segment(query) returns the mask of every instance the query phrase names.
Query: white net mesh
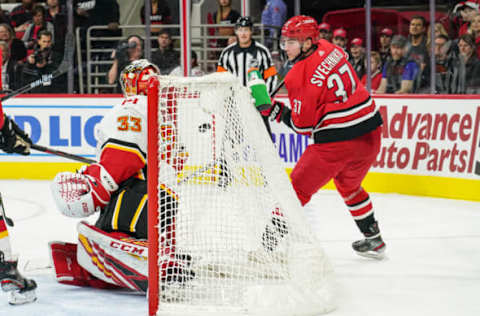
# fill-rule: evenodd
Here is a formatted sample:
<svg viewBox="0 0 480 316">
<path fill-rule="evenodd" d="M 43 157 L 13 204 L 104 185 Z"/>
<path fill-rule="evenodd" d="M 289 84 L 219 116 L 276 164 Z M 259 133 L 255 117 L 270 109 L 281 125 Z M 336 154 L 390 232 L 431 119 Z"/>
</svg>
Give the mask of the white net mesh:
<svg viewBox="0 0 480 316">
<path fill-rule="evenodd" d="M 198 78 L 181 78 L 159 77 L 159 122 L 160 144 L 159 161 L 160 238 L 159 242 L 160 296 L 159 315 L 317 315 L 332 309 L 329 278 L 332 273 L 328 260 L 311 230 L 281 162 L 278 157 L 259 114 L 253 105 L 248 89 L 241 86 L 237 79 L 228 73 L 218 73 Z"/>
</svg>

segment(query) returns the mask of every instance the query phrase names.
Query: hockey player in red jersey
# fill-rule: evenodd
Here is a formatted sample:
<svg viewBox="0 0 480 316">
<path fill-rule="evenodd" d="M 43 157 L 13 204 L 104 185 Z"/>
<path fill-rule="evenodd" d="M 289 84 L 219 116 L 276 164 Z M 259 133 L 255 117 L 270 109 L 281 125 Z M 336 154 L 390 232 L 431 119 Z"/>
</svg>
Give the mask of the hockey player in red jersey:
<svg viewBox="0 0 480 316">
<path fill-rule="evenodd" d="M 79 245 L 54 242 L 50 244 L 57 280 L 61 283 L 107 288 L 121 287 L 144 293 L 148 287 L 147 242 L 147 186 L 146 181 L 147 131 L 147 102 L 146 91 L 149 77 L 160 72 L 158 68 L 146 60 L 137 60 L 128 65 L 121 74 L 121 81 L 125 96 L 122 103 L 113 107 L 105 116 L 96 128 L 98 162 L 85 167 L 76 173 L 62 172 L 56 176 L 51 186 L 53 196 L 59 210 L 64 214 L 71 217 L 85 217 L 99 211 L 100 215 L 94 227 L 82 221 L 78 226 L 79 236 Z M 181 282 L 192 278 L 195 274 L 189 268 L 191 257 L 185 254 L 178 254 L 175 241 L 175 216 L 178 206 L 178 198 L 175 192 L 175 188 L 170 186 L 160 190 L 160 198 L 169 202 L 161 212 L 161 271 L 163 280 Z M 164 143 L 170 153 L 163 158 L 174 172 L 181 170 L 186 156 L 183 148 L 173 148 L 176 143 L 168 143 L 175 135 L 169 134 Z M 68 264 L 69 260 L 76 264 Z M 176 129 L 170 128 L 170 133 Z"/>
<path fill-rule="evenodd" d="M 5 216 L 3 213 L 3 204 L 0 197 L 0 281 L 1 287 L 3 291 L 9 292 L 8 300 L 10 305 L 16 305 L 28 303 L 36 300 L 36 293 L 35 295 L 36 284 L 34 280 L 24 278 L 17 269 L 18 260 L 12 252 L 10 243 L 10 239 Z M 11 117 L 5 116 L 0 102 L 0 149 L 7 153 L 15 153 L 23 155 L 30 155 L 30 146 L 32 142 L 26 133 L 22 129 L 21 130 Z M 1 64 L 1 56 L 0 58 L 0 66 Z M 1 86 L 1 78 L 0 80 L 0 88 Z"/>
<path fill-rule="evenodd" d="M 332 179 L 357 225 L 366 239 L 353 242 L 352 247 L 359 255 L 383 259 L 385 248 L 368 193 L 362 188 L 361 183 L 375 159 L 380 147 L 381 139 L 380 128 L 382 120 L 374 101 L 357 77 L 343 50 L 337 46 L 322 39 L 317 42 L 318 30 L 317 23 L 313 18 L 301 15 L 289 19 L 282 28 L 281 45 L 290 60 L 297 60 L 284 79 L 292 109 L 279 102 L 275 102 L 269 109 L 262 111 L 262 115 L 269 116 L 271 120 L 282 121 L 296 132 L 313 138 L 314 144 L 308 146 L 293 170 L 291 176 L 293 186 L 303 206 L 308 203 L 314 193 Z"/>
</svg>

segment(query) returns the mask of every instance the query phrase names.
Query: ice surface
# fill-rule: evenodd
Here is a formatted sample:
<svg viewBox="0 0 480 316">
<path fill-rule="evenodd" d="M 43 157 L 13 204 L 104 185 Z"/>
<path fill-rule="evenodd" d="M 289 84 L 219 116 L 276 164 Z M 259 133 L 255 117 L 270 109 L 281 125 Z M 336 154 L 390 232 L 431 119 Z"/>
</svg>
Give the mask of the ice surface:
<svg viewBox="0 0 480 316">
<path fill-rule="evenodd" d="M 372 199 L 387 247 L 387 260 L 377 261 L 359 257 L 353 253 L 350 243 L 361 236 L 337 193 L 333 191 L 320 191 L 306 207 L 306 212 L 336 270 L 337 289 L 336 293 L 338 309 L 328 315 L 337 316 L 452 316 L 480 316 L 480 203 L 389 194 L 371 194 Z M 64 316 L 147 315 L 147 301 L 145 297 L 131 294 L 62 285 L 55 282 L 49 265 L 48 240 L 76 241 L 75 229 L 77 220 L 64 217 L 55 209 L 49 190 L 49 183 L 45 181 L 0 181 L 0 191 L 3 196 L 7 215 L 15 221 L 15 227 L 9 229 L 13 248 L 20 256 L 19 264 L 25 275 L 33 278 L 38 282 L 37 302 L 21 306 L 8 306 L 6 294 L 0 292 L 0 315 L 18 316 Z M 93 222 L 96 218 L 88 218 Z"/>
</svg>

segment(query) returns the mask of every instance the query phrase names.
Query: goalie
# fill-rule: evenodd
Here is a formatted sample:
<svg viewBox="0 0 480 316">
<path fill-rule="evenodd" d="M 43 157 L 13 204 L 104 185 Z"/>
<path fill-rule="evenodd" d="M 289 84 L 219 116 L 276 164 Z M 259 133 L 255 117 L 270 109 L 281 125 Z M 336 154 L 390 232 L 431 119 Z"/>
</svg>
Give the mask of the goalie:
<svg viewBox="0 0 480 316">
<path fill-rule="evenodd" d="M 83 167 L 78 173 L 64 172 L 57 174 L 51 186 L 53 197 L 60 212 L 69 217 L 85 217 L 100 211 L 100 215 L 94 226 L 81 221 L 78 226 L 79 238 L 78 245 L 59 242 L 50 242 L 50 248 L 57 279 L 60 283 L 101 288 L 125 288 L 144 293 L 148 287 L 147 240 L 147 185 L 146 181 L 147 129 L 147 102 L 146 92 L 148 80 L 151 76 L 159 73 L 159 69 L 145 59 L 132 62 L 122 72 L 120 78 L 125 98 L 122 103 L 113 107 L 96 128 L 98 163 Z M 194 277 L 194 273 L 189 268 L 192 258 L 188 255 L 178 254 L 175 247 L 175 217 L 178 205 L 174 186 L 164 186 L 160 193 L 160 197 L 166 206 L 161 209 L 161 275 L 164 282 L 184 282 Z M 182 170 L 186 155 L 182 148 L 176 148 L 174 130 L 174 125 L 162 129 L 163 145 L 166 152 L 164 159 L 174 172 Z"/>
</svg>

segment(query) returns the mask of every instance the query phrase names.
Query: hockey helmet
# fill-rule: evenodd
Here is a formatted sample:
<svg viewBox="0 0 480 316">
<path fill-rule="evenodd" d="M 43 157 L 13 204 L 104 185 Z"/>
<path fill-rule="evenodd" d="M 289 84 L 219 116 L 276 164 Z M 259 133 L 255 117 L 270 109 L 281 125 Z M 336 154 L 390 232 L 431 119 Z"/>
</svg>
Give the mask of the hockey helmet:
<svg viewBox="0 0 480 316">
<path fill-rule="evenodd" d="M 302 42 L 309 38 L 311 38 L 313 42 L 317 42 L 319 33 L 318 25 L 315 19 L 309 16 L 302 15 L 298 15 L 291 18 L 284 24 L 281 30 L 281 34 L 282 38 L 287 39 L 295 39 Z"/>
<path fill-rule="evenodd" d="M 146 95 L 147 93 L 148 80 L 152 75 L 160 73 L 159 68 L 154 64 L 145 59 L 140 59 L 132 62 L 124 68 L 120 75 L 120 81 L 123 92 L 125 96 L 142 95 Z"/>
</svg>

